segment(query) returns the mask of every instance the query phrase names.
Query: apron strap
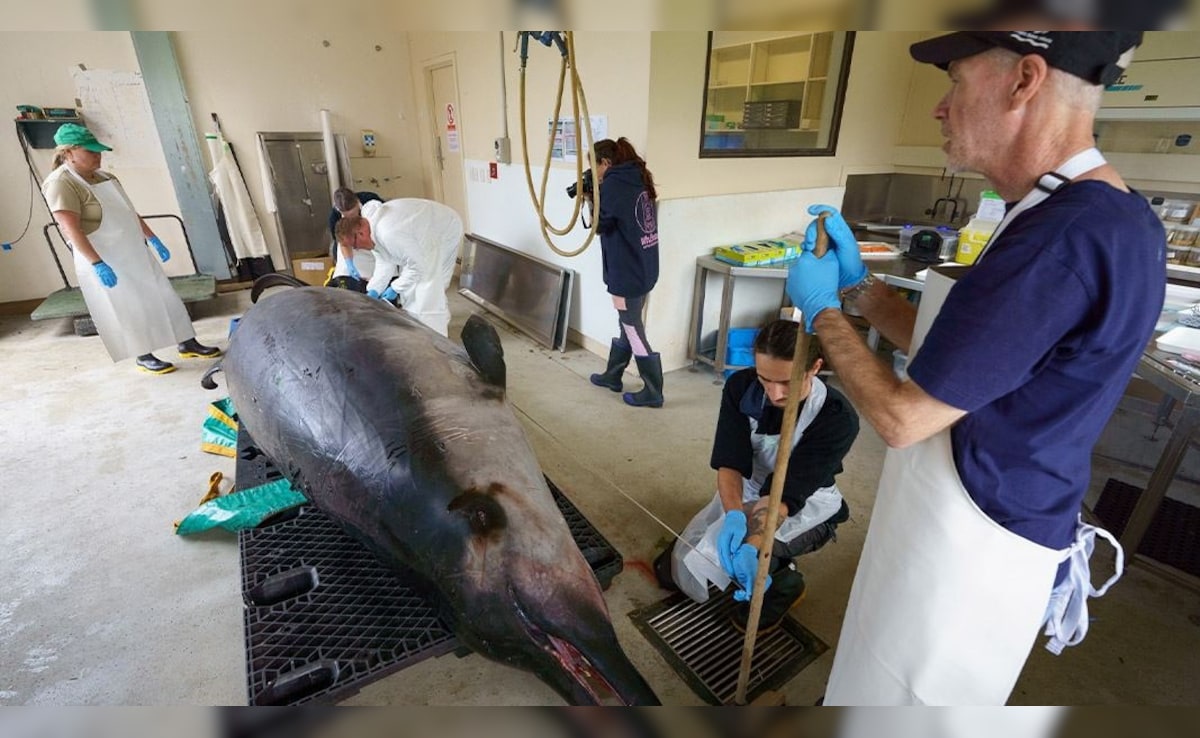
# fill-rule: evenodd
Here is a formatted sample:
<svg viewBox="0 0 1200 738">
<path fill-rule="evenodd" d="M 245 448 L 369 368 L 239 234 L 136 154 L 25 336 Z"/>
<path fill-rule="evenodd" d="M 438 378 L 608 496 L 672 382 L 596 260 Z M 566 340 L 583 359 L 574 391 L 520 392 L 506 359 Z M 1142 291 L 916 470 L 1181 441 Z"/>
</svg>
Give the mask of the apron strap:
<svg viewBox="0 0 1200 738">
<path fill-rule="evenodd" d="M 1034 188 L 1009 210 L 991 235 L 978 256 L 977 261 L 985 256 L 991 246 L 1012 221 L 1023 212 L 1038 205 L 1076 177 L 1106 164 L 1105 158 L 1094 146 L 1075 154 L 1053 171 L 1045 173 L 1039 178 Z"/>
<path fill-rule="evenodd" d="M 1065 647 L 1077 645 L 1085 639 L 1089 625 L 1087 598 L 1103 596 L 1122 575 L 1124 567 L 1124 551 L 1114 536 L 1105 529 L 1083 523 L 1081 517 L 1077 525 L 1075 542 L 1064 552 L 1064 558 L 1068 563 L 1067 577 L 1053 589 L 1047 609 L 1044 635 L 1051 636 L 1045 647 L 1052 653 L 1059 656 Z M 1089 561 L 1095 546 L 1095 539 L 1097 535 L 1107 540 L 1116 551 L 1115 572 L 1098 590 L 1092 586 Z"/>
</svg>

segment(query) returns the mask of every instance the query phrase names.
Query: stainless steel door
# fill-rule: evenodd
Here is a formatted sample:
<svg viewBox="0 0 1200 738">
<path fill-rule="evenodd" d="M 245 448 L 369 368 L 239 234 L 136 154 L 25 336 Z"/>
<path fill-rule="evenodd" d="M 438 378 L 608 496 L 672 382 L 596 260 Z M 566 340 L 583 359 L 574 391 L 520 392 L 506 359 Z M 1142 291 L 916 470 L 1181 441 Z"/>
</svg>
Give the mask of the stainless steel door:
<svg viewBox="0 0 1200 738">
<path fill-rule="evenodd" d="M 328 254 L 331 240 L 328 230 L 328 217 L 331 207 L 322 137 L 319 132 L 285 133 L 260 132 L 271 170 L 273 188 L 277 205 L 276 221 L 284 254 L 289 264 L 293 258 Z"/>
</svg>

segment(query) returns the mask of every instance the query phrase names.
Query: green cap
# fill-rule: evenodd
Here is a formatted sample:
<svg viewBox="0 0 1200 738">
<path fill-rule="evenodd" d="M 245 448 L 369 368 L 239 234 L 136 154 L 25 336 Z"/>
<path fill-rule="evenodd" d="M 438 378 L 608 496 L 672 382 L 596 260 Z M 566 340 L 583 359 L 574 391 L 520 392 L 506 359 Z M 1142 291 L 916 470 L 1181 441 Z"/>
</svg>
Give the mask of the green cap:
<svg viewBox="0 0 1200 738">
<path fill-rule="evenodd" d="M 99 142 L 88 128 L 77 124 L 68 123 L 59 127 L 54 136 L 54 140 L 57 145 L 79 146 L 89 151 L 95 152 L 112 151 L 112 148 Z"/>
</svg>

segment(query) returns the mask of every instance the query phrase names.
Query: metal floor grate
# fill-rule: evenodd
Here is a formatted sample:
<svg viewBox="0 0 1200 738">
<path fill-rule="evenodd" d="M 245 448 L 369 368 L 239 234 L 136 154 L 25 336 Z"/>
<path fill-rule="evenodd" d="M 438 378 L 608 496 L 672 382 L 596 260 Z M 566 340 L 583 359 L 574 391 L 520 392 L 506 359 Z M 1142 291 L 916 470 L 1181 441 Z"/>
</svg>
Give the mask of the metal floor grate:
<svg viewBox="0 0 1200 738">
<path fill-rule="evenodd" d="M 369 683 L 422 660 L 464 648 L 439 617 L 435 607 L 403 573 L 388 568 L 330 518 L 309 504 L 276 515 L 258 528 L 239 532 L 241 581 L 243 591 L 248 700 L 251 705 L 288 705 L 335 702 Z M 623 568 L 623 558 L 548 478 L 548 484 L 575 540 L 604 589 Z M 238 438 L 236 490 L 247 489 L 279 478 L 283 475 L 257 447 L 244 429 Z"/>
<path fill-rule="evenodd" d="M 744 636 L 729 623 L 729 616 L 737 604 L 730 593 L 724 594 L 711 590 L 708 602 L 696 603 L 682 593 L 675 593 L 663 601 L 631 613 L 630 617 L 638 628 L 696 693 L 711 705 L 733 704 L 741 662 Z M 747 690 L 748 703 L 767 690 L 778 689 L 829 648 L 788 614 L 778 629 L 757 637 Z"/>
</svg>

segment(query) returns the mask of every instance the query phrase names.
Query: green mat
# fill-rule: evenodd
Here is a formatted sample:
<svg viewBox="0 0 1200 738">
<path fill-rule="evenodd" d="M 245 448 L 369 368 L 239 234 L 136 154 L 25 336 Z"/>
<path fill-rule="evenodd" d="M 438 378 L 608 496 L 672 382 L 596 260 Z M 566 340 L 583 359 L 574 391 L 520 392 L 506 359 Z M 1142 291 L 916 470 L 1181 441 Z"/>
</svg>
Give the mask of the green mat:
<svg viewBox="0 0 1200 738">
<path fill-rule="evenodd" d="M 31 320 L 39 320 L 82 317 L 89 314 L 80 288 L 64 288 L 49 295 L 31 314 Z M 195 302 L 213 298 L 216 293 L 216 279 L 209 275 L 197 274 L 191 275 L 170 277 L 169 281 L 184 303 Z"/>
</svg>

